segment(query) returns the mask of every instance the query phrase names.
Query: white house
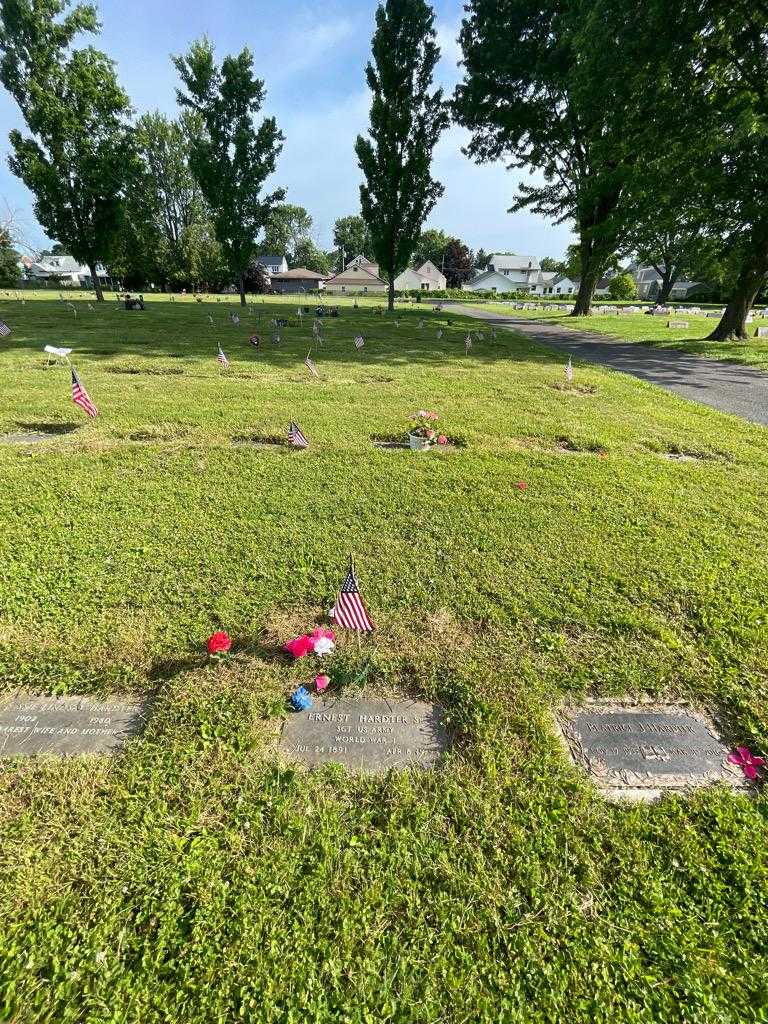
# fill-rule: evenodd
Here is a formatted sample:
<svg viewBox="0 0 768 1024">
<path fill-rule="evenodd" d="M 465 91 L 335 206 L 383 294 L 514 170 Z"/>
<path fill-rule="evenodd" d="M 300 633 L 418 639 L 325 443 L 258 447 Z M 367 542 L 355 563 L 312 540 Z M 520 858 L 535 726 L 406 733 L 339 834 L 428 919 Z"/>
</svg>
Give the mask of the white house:
<svg viewBox="0 0 768 1024">
<path fill-rule="evenodd" d="M 538 277 L 535 283 L 532 285 L 530 290 L 532 294 L 537 294 L 542 295 L 551 293 L 550 289 L 555 279 L 559 276 L 557 272 L 553 271 L 539 271 Z"/>
<path fill-rule="evenodd" d="M 42 281 L 53 280 L 65 287 L 89 286 L 91 282 L 91 271 L 86 265 L 79 264 L 73 257 L 67 255 L 46 256 L 38 261 L 23 260 L 27 279 L 34 281 Z M 106 269 L 102 264 L 96 264 L 96 272 L 100 281 L 104 282 L 110 277 Z"/>
<path fill-rule="evenodd" d="M 490 270 L 486 270 L 477 275 L 475 278 L 462 284 L 462 290 L 471 291 L 481 291 L 485 290 L 503 294 L 515 292 L 521 290 L 519 285 L 515 284 L 508 276 L 500 272 Z"/>
<path fill-rule="evenodd" d="M 486 270 L 481 272 L 462 286 L 466 291 L 489 290 L 501 293 L 520 291 L 532 291 L 539 285 L 542 272 L 538 260 L 534 257 L 509 254 L 493 254 L 489 256 Z"/>
<path fill-rule="evenodd" d="M 258 257 L 258 262 L 265 270 L 268 275 L 277 274 L 282 274 L 288 272 L 288 264 L 285 255 L 281 256 L 275 255 L 264 255 Z"/>
<path fill-rule="evenodd" d="M 445 290 L 447 283 L 445 277 L 431 261 L 427 261 L 417 269 L 408 268 L 395 279 L 395 287 L 397 291 L 415 290 L 428 291 Z"/>
</svg>

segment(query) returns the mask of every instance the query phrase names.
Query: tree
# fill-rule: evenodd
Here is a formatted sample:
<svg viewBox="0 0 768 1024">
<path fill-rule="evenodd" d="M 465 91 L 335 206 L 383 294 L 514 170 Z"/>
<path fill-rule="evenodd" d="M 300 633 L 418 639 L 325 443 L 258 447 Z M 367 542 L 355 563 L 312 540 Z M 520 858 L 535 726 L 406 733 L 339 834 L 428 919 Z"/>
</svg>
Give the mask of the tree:
<svg viewBox="0 0 768 1024">
<path fill-rule="evenodd" d="M 630 241 L 639 266 L 651 266 L 659 276 L 660 282 L 655 298 L 661 304 L 665 304 L 678 280 L 684 275 L 688 276 L 694 272 L 694 268 L 704 266 L 708 255 L 712 253 L 712 242 L 697 227 L 689 227 L 674 218 L 665 223 L 657 204 L 655 212 L 650 212 L 646 221 L 639 221 L 632 232 Z"/>
<path fill-rule="evenodd" d="M 545 272 L 559 272 L 560 263 L 561 262 L 552 257 L 545 256 L 540 259 L 540 269 Z"/>
<path fill-rule="evenodd" d="M 193 288 L 203 290 L 217 290 L 225 283 L 229 269 L 220 243 L 217 238 L 212 223 L 196 222 L 185 229 L 181 242 L 185 268 Z"/>
<path fill-rule="evenodd" d="M 342 270 L 346 262 L 362 254 L 368 258 L 373 254 L 373 245 L 370 233 L 364 219 L 359 215 L 351 215 L 337 219 L 334 226 L 334 233 L 333 237 L 334 245 L 341 255 L 342 263 Z"/>
<path fill-rule="evenodd" d="M 266 225 L 264 242 L 260 247 L 262 254 L 286 255 L 289 262 L 295 262 L 295 254 L 300 245 L 311 239 L 312 217 L 304 207 L 286 203 L 282 203 L 273 207 Z"/>
<path fill-rule="evenodd" d="M 466 73 L 454 96 L 456 118 L 473 132 L 467 152 L 479 162 L 507 158 L 513 167 L 527 166 L 542 171 L 544 185 L 521 185 L 513 211 L 529 208 L 560 223 L 573 219 L 578 230 L 581 270 L 580 285 L 573 316 L 589 314 L 595 287 L 609 256 L 621 247 L 629 222 L 626 191 L 639 156 L 636 140 L 626 129 L 627 118 L 642 106 L 648 116 L 643 94 L 637 94 L 625 81 L 625 68 L 646 60 L 639 39 L 643 5 L 604 4 L 599 18 L 594 15 L 595 0 L 550 0 L 536 5 L 524 0 L 469 0 L 460 36 Z"/>
<path fill-rule="evenodd" d="M 442 270 L 446 278 L 447 288 L 460 288 L 463 283 L 471 279 L 474 275 L 475 262 L 471 250 L 460 240 L 455 238 L 450 240 L 444 251 L 442 261 Z"/>
<path fill-rule="evenodd" d="M 210 209 L 215 233 L 230 271 L 238 281 L 241 304 L 245 305 L 244 273 L 256 248 L 256 238 L 269 221 L 273 207 L 285 198 L 284 188 L 262 197 L 261 190 L 265 179 L 274 171 L 284 138 L 273 117 L 265 118 L 257 130 L 254 120 L 265 99 L 264 81 L 253 76 L 253 56 L 246 47 L 238 56 L 225 56 L 220 69 L 215 65 L 211 42 L 205 38 L 192 44 L 188 54 L 173 59 L 187 92 L 177 91 L 178 103 L 199 115 L 202 129 L 191 145 L 190 166 Z"/>
<path fill-rule="evenodd" d="M 625 272 L 612 277 L 608 285 L 608 291 L 611 298 L 615 300 L 631 300 L 637 298 L 637 287 L 634 279 L 630 273 Z"/>
<path fill-rule="evenodd" d="M 418 267 L 428 261 L 433 263 L 439 270 L 441 266 L 444 250 L 451 240 L 451 236 L 439 229 L 427 229 L 421 233 L 415 247 L 412 258 L 414 266 Z"/>
<path fill-rule="evenodd" d="M 104 300 L 95 265 L 107 260 L 120 221 L 125 187 L 136 165 L 126 122 L 130 109 L 128 97 L 118 84 L 113 62 L 95 48 L 72 49 L 73 40 L 80 32 L 97 33 L 100 29 L 93 6 L 78 5 L 68 12 L 70 0 L 0 0 L 0 80 L 18 103 L 30 133 L 27 137 L 15 129 L 9 134 L 13 152 L 8 165 L 33 193 L 36 218 L 49 236 L 58 239 L 76 259 L 88 265 L 98 301 Z"/>
<path fill-rule="evenodd" d="M 112 269 L 122 278 L 139 283 L 154 280 L 165 282 L 190 280 L 189 267 L 185 264 L 183 239 L 186 231 L 194 224 L 210 221 L 210 215 L 189 164 L 191 141 L 200 131 L 200 119 L 188 111 L 175 121 L 157 112 L 143 115 L 136 123 L 134 134 L 139 166 L 126 191 L 125 215 L 112 258 Z"/>
<path fill-rule="evenodd" d="M 0 228 L 0 287 L 6 288 L 14 287 L 18 284 L 21 273 L 18 266 L 19 256 L 13 246 L 11 237 L 6 230 Z"/>
<path fill-rule="evenodd" d="M 474 264 L 476 270 L 483 271 L 487 269 L 490 259 L 490 255 L 485 252 L 483 248 L 480 248 L 475 255 Z"/>
<path fill-rule="evenodd" d="M 582 277 L 582 250 L 580 245 L 572 244 L 567 247 L 565 260 L 555 263 L 554 270 L 575 282 L 579 282 Z M 595 265 L 599 271 L 596 283 L 609 271 L 617 272 L 619 268 L 619 260 L 616 252 L 605 253 L 600 263 Z"/>
<path fill-rule="evenodd" d="M 292 267 L 300 267 L 326 275 L 330 275 L 333 269 L 332 262 L 324 251 L 319 249 L 311 239 L 307 238 L 301 240 L 294 251 L 292 261 Z"/>
<path fill-rule="evenodd" d="M 374 254 L 382 272 L 389 280 L 388 308 L 394 309 L 395 277 L 408 266 L 424 222 L 444 190 L 431 176 L 432 153 L 441 133 L 448 126 L 448 113 L 441 89 L 432 92 L 433 73 L 440 55 L 436 40 L 433 10 L 424 0 L 384 0 L 376 10 L 376 29 L 372 42 L 372 60 L 366 67 L 366 79 L 373 95 L 370 117 L 369 138 L 358 136 L 355 149 L 365 181 L 360 188 L 362 216 L 370 231 Z"/>
</svg>

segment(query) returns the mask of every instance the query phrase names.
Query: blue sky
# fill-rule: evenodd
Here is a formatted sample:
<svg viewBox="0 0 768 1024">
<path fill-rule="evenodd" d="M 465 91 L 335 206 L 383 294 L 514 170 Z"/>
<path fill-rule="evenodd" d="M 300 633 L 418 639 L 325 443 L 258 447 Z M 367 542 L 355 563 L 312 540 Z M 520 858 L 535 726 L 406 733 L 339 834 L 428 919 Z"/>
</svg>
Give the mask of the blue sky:
<svg viewBox="0 0 768 1024">
<path fill-rule="evenodd" d="M 256 73 L 265 80 L 268 94 L 265 110 L 274 115 L 287 138 L 274 180 L 288 189 L 288 201 L 304 205 L 313 216 L 316 242 L 330 248 L 333 223 L 337 217 L 357 212 L 360 175 L 353 149 L 355 136 L 366 129 L 369 101 L 364 75 L 376 5 L 375 0 L 325 0 L 321 2 L 267 3 L 262 0 L 221 0 L 206 4 L 175 0 L 135 0 L 129 6 L 115 0 L 102 0 L 98 5 L 104 31 L 94 42 L 116 61 L 118 74 L 138 113 L 154 108 L 175 115 L 177 76 L 169 55 L 184 52 L 192 40 L 207 32 L 220 55 L 249 46 L 254 53 Z M 434 174 L 445 185 L 445 193 L 428 222 L 460 237 L 474 249 L 507 250 L 538 256 L 561 256 L 571 239 L 567 226 L 555 226 L 531 213 L 508 214 L 517 182 L 526 172 L 507 171 L 502 164 L 477 166 L 460 152 L 468 133 L 452 126 L 441 140 L 435 155 Z M 460 51 L 456 43 L 463 5 L 457 0 L 439 0 L 434 4 L 442 54 L 438 77 L 448 92 L 459 78 Z M 10 172 L 5 159 L 0 162 L 0 198 L 20 216 L 28 242 L 37 247 L 48 243 L 34 219 L 30 194 Z M 0 87 L 0 137 L 6 142 L 9 129 L 23 126 L 14 102 Z"/>
</svg>

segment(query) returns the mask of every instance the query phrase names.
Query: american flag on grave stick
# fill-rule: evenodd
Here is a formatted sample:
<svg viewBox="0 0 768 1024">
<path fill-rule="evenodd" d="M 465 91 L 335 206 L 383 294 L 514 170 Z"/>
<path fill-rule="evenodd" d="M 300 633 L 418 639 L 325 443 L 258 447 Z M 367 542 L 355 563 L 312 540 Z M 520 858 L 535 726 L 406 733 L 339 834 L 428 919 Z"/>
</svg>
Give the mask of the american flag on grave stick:
<svg viewBox="0 0 768 1024">
<path fill-rule="evenodd" d="M 572 383 L 574 374 L 572 363 L 572 358 L 570 355 L 569 358 L 568 363 L 565 369 L 565 373 L 566 379 L 568 383 Z"/>
<path fill-rule="evenodd" d="M 301 448 L 309 448 L 309 441 L 303 433 L 297 423 L 291 421 L 288 430 L 288 440 L 295 446 Z"/>
<path fill-rule="evenodd" d="M 465 352 L 468 354 L 472 348 L 472 339 L 470 334 L 467 334 L 465 341 Z"/>
<path fill-rule="evenodd" d="M 71 369 L 71 382 L 73 402 L 84 410 L 88 416 L 93 418 L 97 416 L 98 411 L 82 384 L 73 366 Z"/>
<path fill-rule="evenodd" d="M 220 365 L 226 369 L 228 369 L 230 365 L 229 361 L 219 344 L 216 360 Z"/>
<path fill-rule="evenodd" d="M 305 357 L 304 363 L 310 372 L 313 376 L 319 378 L 319 373 L 317 369 L 316 365 L 310 356 L 309 352 L 306 358 Z"/>
<path fill-rule="evenodd" d="M 354 566 L 351 562 L 349 569 L 338 596 L 330 614 L 336 624 L 344 628 L 362 631 L 372 631 L 374 626 L 359 592 L 359 584 L 354 570 Z"/>
<path fill-rule="evenodd" d="M 11 330 L 8 326 L 4 321 L 0 321 L 0 336 L 5 337 L 9 336 L 11 334 Z"/>
<path fill-rule="evenodd" d="M 355 349 L 359 350 L 363 347 L 365 343 L 362 335 L 357 335 L 354 340 Z"/>
</svg>

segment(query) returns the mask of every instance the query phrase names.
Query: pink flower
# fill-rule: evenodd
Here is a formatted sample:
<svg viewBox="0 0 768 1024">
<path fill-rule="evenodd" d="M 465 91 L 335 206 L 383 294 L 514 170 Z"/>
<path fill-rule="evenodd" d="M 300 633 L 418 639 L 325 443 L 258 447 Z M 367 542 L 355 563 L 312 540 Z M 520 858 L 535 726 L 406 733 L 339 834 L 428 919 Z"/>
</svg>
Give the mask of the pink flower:
<svg viewBox="0 0 768 1024">
<path fill-rule="evenodd" d="M 228 653 L 232 645 L 231 639 L 225 631 L 220 631 L 211 635 L 207 642 L 207 650 L 210 656 L 220 654 Z"/>
<path fill-rule="evenodd" d="M 437 439 L 437 443 L 441 445 L 445 445 L 448 443 L 448 439 L 446 435 L 442 434 L 440 435 L 439 435 Z"/>
<path fill-rule="evenodd" d="M 518 481 L 515 485 L 520 491 L 526 491 L 528 486 L 526 482 L 521 480 L 522 481 Z"/>
<path fill-rule="evenodd" d="M 330 678 L 326 675 L 322 674 L 316 676 L 314 680 L 317 692 L 322 692 L 327 689 L 330 683 Z"/>
<path fill-rule="evenodd" d="M 335 633 L 331 629 L 321 626 L 315 629 L 311 635 L 313 640 L 317 640 L 323 638 L 335 640 Z"/>
<path fill-rule="evenodd" d="M 426 432 L 426 437 L 431 440 L 435 437 L 435 431 L 431 429 L 427 429 Z"/>
<path fill-rule="evenodd" d="M 753 755 L 747 747 L 740 746 L 736 748 L 736 752 L 729 754 L 727 760 L 731 763 L 739 766 L 742 770 L 745 776 L 751 780 L 756 779 L 758 774 L 757 769 L 766 763 L 765 758 L 759 756 Z"/>
<path fill-rule="evenodd" d="M 282 649 L 289 653 L 296 659 L 300 658 L 308 654 L 314 650 L 313 638 L 308 635 L 304 635 L 287 642 Z"/>
<path fill-rule="evenodd" d="M 428 414 L 427 412 L 427 418 L 433 421 L 437 421 L 438 417 L 437 413 L 433 412 L 429 412 Z"/>
</svg>

